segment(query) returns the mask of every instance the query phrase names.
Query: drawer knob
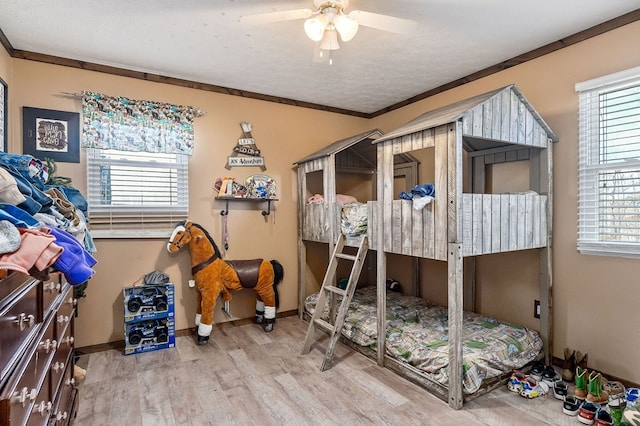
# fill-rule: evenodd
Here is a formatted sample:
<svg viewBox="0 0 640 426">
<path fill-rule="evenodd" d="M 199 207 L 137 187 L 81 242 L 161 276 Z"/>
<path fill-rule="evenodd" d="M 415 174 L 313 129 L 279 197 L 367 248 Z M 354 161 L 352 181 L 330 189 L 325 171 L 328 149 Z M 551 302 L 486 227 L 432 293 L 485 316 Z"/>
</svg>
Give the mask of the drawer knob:
<svg viewBox="0 0 640 426">
<path fill-rule="evenodd" d="M 40 403 L 35 405 L 33 408 L 32 412 L 34 413 L 38 413 L 44 416 L 50 412 L 52 408 L 52 402 L 48 401 L 49 402 L 41 401 Z"/>
<path fill-rule="evenodd" d="M 59 315 L 57 321 L 60 323 L 68 322 L 70 321 L 70 317 L 65 315 Z"/>
<path fill-rule="evenodd" d="M 56 413 L 56 421 L 64 420 L 67 419 L 68 415 L 68 414 L 65 410 L 64 412 L 60 412 Z"/>
<path fill-rule="evenodd" d="M 23 407 L 26 405 L 27 400 L 32 401 L 37 397 L 37 390 L 32 388 L 30 392 L 27 387 L 23 387 L 19 392 L 14 392 L 11 398 L 12 402 L 16 402 L 21 403 Z"/>
<path fill-rule="evenodd" d="M 44 283 L 43 288 L 45 291 L 52 292 L 59 292 L 61 288 L 61 287 L 60 283 L 55 283 L 57 282 L 49 281 L 51 282 Z"/>
<path fill-rule="evenodd" d="M 52 370 L 56 373 L 57 373 L 62 369 L 64 368 L 64 363 L 60 362 L 57 362 L 52 366 Z"/>
<path fill-rule="evenodd" d="M 71 386 L 75 385 L 75 380 L 76 379 L 73 378 L 69 379 L 65 381 L 65 385 Z"/>
<path fill-rule="evenodd" d="M 71 346 L 73 345 L 74 341 L 74 337 L 72 336 L 68 336 L 64 338 L 63 338 L 58 347 L 60 347 L 64 344 Z"/>
<path fill-rule="evenodd" d="M 58 345 L 57 341 L 55 340 L 46 339 L 45 341 L 41 341 L 38 348 L 41 350 L 44 349 L 46 353 L 50 353 L 48 352 L 52 349 L 56 349 Z"/>
<path fill-rule="evenodd" d="M 35 316 L 31 314 L 28 315 L 24 313 L 20 313 L 15 321 L 15 322 L 19 327 L 22 332 L 26 327 L 32 327 L 35 323 Z"/>
</svg>

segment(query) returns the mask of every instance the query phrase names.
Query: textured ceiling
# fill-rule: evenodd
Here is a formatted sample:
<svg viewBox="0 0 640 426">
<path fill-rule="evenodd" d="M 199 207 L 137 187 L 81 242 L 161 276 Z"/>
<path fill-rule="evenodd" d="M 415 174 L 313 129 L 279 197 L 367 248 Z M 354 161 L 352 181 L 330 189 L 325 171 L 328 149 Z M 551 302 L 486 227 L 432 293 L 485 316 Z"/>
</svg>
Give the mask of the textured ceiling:
<svg viewBox="0 0 640 426">
<path fill-rule="evenodd" d="M 639 8 L 639 0 L 403 0 L 351 0 L 347 11 L 358 9 L 418 21 L 417 30 L 410 35 L 400 35 L 361 26 L 354 39 L 332 53 L 333 65 L 313 61 L 314 43 L 304 35 L 302 19 L 258 25 L 241 24 L 238 19 L 243 15 L 313 7 L 312 0 L 285 1 L 245 0 L 164 0 L 146 1 L 124 0 L 0 0 L 0 28 L 13 49 L 56 56 L 187 80 L 364 113 L 372 113 L 493 65 L 595 26 Z"/>
</svg>

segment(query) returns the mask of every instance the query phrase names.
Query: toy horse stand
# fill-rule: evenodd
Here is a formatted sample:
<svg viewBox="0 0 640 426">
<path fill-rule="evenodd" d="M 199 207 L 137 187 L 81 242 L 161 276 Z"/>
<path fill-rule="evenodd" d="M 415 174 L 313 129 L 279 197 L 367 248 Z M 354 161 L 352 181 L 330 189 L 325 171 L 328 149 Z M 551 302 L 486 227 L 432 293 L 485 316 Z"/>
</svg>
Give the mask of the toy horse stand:
<svg viewBox="0 0 640 426">
<path fill-rule="evenodd" d="M 187 245 L 191 256 L 192 272 L 198 294 L 198 304 L 195 319 L 198 343 L 203 344 L 207 343 L 213 327 L 213 314 L 217 298 L 221 295 L 228 312 L 228 303 L 231 299 L 231 291 L 236 291 L 245 288 L 253 288 L 256 292 L 256 322 L 262 324 L 264 331 L 269 332 L 273 330 L 276 309 L 278 305 L 277 285 L 282 281 L 284 274 L 283 266 L 276 260 L 267 261 L 262 259 L 225 261 L 222 257 L 220 250 L 208 232 L 198 224 L 188 221 L 177 224 L 167 244 L 167 250 L 171 253 L 175 253 Z"/>
</svg>

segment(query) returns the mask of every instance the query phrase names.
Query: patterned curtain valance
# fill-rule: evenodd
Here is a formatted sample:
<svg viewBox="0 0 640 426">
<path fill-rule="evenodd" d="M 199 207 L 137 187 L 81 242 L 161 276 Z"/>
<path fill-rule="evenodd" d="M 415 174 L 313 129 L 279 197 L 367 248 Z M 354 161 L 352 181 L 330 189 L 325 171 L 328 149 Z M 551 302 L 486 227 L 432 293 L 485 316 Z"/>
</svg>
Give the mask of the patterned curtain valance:
<svg viewBox="0 0 640 426">
<path fill-rule="evenodd" d="M 134 100 L 122 97 L 113 97 L 86 91 L 82 93 L 83 126 L 82 139 L 82 147 L 88 148 L 111 149 L 143 152 L 192 154 L 194 140 L 193 119 L 205 113 L 195 108 L 145 100 Z"/>
</svg>

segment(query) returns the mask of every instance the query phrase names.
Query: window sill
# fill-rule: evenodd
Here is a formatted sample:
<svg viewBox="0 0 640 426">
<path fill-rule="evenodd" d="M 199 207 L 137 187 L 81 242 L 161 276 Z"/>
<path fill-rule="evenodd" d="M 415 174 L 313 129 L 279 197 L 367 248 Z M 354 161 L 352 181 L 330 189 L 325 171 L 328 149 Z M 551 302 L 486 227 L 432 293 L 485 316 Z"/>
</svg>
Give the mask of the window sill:
<svg viewBox="0 0 640 426">
<path fill-rule="evenodd" d="M 172 230 L 138 230 L 134 231 L 128 230 L 91 230 L 90 232 L 93 239 L 167 239 L 171 236 Z"/>
</svg>

